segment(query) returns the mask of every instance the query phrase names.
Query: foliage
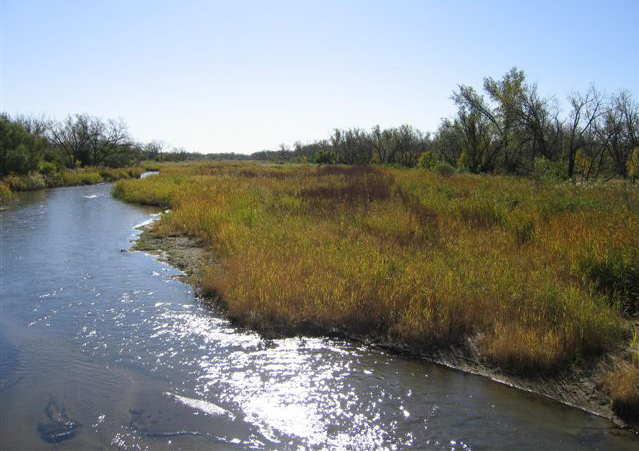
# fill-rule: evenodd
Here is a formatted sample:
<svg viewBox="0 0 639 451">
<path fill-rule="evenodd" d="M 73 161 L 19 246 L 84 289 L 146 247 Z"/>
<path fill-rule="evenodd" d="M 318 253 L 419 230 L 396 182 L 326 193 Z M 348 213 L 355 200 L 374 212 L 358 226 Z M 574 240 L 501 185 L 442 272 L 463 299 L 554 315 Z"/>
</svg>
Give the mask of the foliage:
<svg viewBox="0 0 639 451">
<path fill-rule="evenodd" d="M 7 186 L 13 191 L 27 191 L 65 186 L 89 185 L 129 178 L 139 178 L 140 174 L 145 171 L 143 167 L 135 167 L 115 169 L 107 168 L 89 168 L 70 170 L 54 171 L 53 168 L 45 163 L 44 171 L 40 172 L 35 172 L 25 175 L 10 175 L 4 178 L 1 183 Z"/>
<path fill-rule="evenodd" d="M 528 83 L 524 72 L 514 67 L 498 79 L 486 77 L 481 92 L 462 84 L 451 96 L 458 110 L 453 117 L 443 119 L 436 133 L 424 133 L 408 125 L 383 129 L 375 125 L 369 132 L 358 128 L 346 129 L 335 129 L 329 137 L 306 144 L 296 142 L 293 150 L 281 144 L 280 150 L 257 152 L 251 155 L 252 159 L 288 162 L 304 157 L 309 161 L 319 158 L 326 159 L 326 152 L 332 152 L 336 159 L 329 163 L 398 165 L 408 167 L 421 166 L 434 167 L 434 162 L 428 153 L 421 165 L 419 159 L 428 149 L 434 153 L 435 159 L 472 173 L 493 173 L 537 176 L 543 179 L 553 178 L 558 179 L 573 178 L 577 172 L 585 179 L 598 179 L 601 175 L 626 177 L 631 175 L 631 151 L 639 145 L 639 106 L 627 90 L 605 97 L 593 85 L 583 94 L 573 92 L 568 97 L 569 111 L 561 118 L 558 105 L 553 97 L 542 97 L 536 85 Z"/>
<path fill-rule="evenodd" d="M 437 158 L 432 151 L 427 150 L 422 153 L 419 158 L 417 166 L 424 169 L 432 170 L 437 163 L 438 163 Z"/>
<path fill-rule="evenodd" d="M 337 164 L 337 157 L 334 152 L 328 151 L 320 151 L 315 153 L 312 158 L 312 162 L 316 164 Z"/>
<path fill-rule="evenodd" d="M 50 177 L 54 175 L 58 170 L 58 168 L 54 163 L 46 161 L 43 160 L 38 166 L 38 170 L 42 175 L 46 177 Z"/>
<path fill-rule="evenodd" d="M 449 177 L 453 175 L 455 171 L 454 167 L 449 164 L 445 162 L 441 162 L 434 165 L 433 170 L 436 173 L 442 176 Z"/>
<path fill-rule="evenodd" d="M 47 145 L 46 139 L 40 136 L 30 133 L 26 130 L 18 123 L 13 121 L 6 115 L 0 114 L 0 177 L 12 173 L 26 174 L 33 171 L 37 170 L 38 164 Z"/>
<path fill-rule="evenodd" d="M 541 96 L 536 85 L 528 82 L 522 69 L 512 68 L 500 78 L 485 77 L 481 91 L 464 84 L 451 94 L 457 110 L 452 117 L 444 118 L 435 133 L 425 132 L 406 124 L 382 129 L 378 124 L 369 130 L 358 128 L 336 128 L 327 137 L 307 143 L 295 142 L 292 148 L 283 144 L 276 150 L 262 150 L 248 155 L 225 152 L 214 154 L 200 154 L 180 148 L 170 148 L 163 142 L 134 143 L 129 135 L 126 123 L 120 120 L 104 119 L 83 114 L 73 114 L 60 121 L 2 115 L 0 119 L 0 177 L 13 173 L 23 175 L 38 170 L 43 160 L 55 164 L 59 169 L 94 166 L 121 167 L 138 164 L 142 160 L 154 160 L 160 162 L 180 162 L 190 160 L 263 160 L 280 164 L 286 162 L 326 164 L 376 164 L 390 166 L 434 168 L 437 162 L 444 162 L 463 172 L 521 175 L 531 175 L 541 179 L 574 179 L 576 174 L 585 180 L 615 177 L 636 177 L 639 157 L 633 150 L 639 148 L 639 106 L 630 93 L 622 90 L 609 96 L 603 95 L 592 85 L 583 93 L 574 92 L 566 97 L 570 108 L 562 118 L 556 98 Z"/>
<path fill-rule="evenodd" d="M 567 175 L 563 162 L 559 161 L 555 162 L 543 157 L 537 157 L 534 162 L 534 170 L 533 174 L 538 180 L 554 181 L 566 179 Z"/>
<path fill-rule="evenodd" d="M 5 204 L 13 200 L 15 196 L 13 194 L 8 184 L 4 183 L 5 182 L 0 181 L 0 205 Z"/>
<path fill-rule="evenodd" d="M 512 371 L 540 372 L 562 368 L 567 363 L 613 349 L 629 336 L 622 316 L 583 276 L 579 263 L 588 249 L 611 246 L 631 255 L 639 246 L 638 193 L 616 185 L 585 187 L 563 184 L 536 184 L 524 179 L 462 174 L 451 178 L 420 170 L 359 166 L 279 166 L 252 164 L 195 163 L 164 167 L 160 175 L 148 179 L 119 181 L 113 194 L 124 199 L 169 206 L 173 212 L 163 216 L 156 232 L 162 234 L 185 234 L 203 241 L 215 254 L 220 263 L 203 268 L 203 290 L 221 296 L 231 318 L 263 330 L 363 333 L 391 338 L 417 348 L 462 343 L 468 338 L 476 340 L 482 357 Z"/>
<path fill-rule="evenodd" d="M 31 174 L 20 176 L 10 175 L 12 176 L 5 177 L 3 181 L 9 186 L 12 191 L 26 191 L 42 189 L 47 187 L 46 181 L 42 175 L 38 173 L 31 173 Z"/>
</svg>

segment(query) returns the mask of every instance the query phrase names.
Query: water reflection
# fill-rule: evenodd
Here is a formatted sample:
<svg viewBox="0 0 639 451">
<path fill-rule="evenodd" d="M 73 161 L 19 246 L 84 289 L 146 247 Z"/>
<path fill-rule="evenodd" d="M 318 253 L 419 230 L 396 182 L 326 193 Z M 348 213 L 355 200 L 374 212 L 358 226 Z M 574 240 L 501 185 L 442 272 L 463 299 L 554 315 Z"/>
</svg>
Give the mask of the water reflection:
<svg viewBox="0 0 639 451">
<path fill-rule="evenodd" d="M 216 310 L 196 300 L 191 289 L 174 278 L 180 272 L 142 253 L 122 252 L 136 236 L 135 226 L 148 220 L 159 211 L 127 205 L 110 198 L 108 185 L 61 189 L 27 194 L 16 208 L 0 213 L 2 222 L 2 294 L 0 306 L 0 448 L 5 449 L 52 449 L 38 434 L 37 424 L 57 425 L 60 412 L 77 426 L 72 437 L 54 444 L 59 449 L 433 449 L 636 449 L 637 439 L 613 428 L 604 420 L 490 382 L 420 361 L 396 357 L 351 343 L 318 338 L 295 338 L 268 340 L 231 326 Z M 46 409 L 52 399 L 57 409 Z"/>
</svg>

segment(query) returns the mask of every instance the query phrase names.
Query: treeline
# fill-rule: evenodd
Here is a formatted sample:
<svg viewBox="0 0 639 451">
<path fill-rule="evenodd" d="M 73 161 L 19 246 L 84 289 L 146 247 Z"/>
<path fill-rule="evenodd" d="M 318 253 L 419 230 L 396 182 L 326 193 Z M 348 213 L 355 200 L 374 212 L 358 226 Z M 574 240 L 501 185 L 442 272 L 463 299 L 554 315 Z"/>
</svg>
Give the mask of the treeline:
<svg viewBox="0 0 639 451">
<path fill-rule="evenodd" d="M 201 154 L 187 152 L 183 149 L 168 149 L 166 145 L 159 141 L 140 143 L 133 141 L 123 120 L 104 119 L 84 114 L 70 115 L 62 121 L 56 121 L 40 118 L 23 116 L 11 117 L 6 114 L 0 114 L 0 178 L 10 174 L 22 175 L 37 172 L 47 174 L 65 169 L 74 169 L 92 166 L 104 166 L 114 168 L 130 166 L 138 163 L 142 160 L 177 161 L 207 157 Z"/>
<path fill-rule="evenodd" d="M 335 129 L 328 138 L 304 144 L 297 141 L 291 149 L 282 144 L 278 150 L 265 150 L 248 155 L 232 153 L 202 154 L 168 147 L 162 142 L 139 143 L 132 140 L 125 121 L 99 118 L 83 114 L 71 115 L 61 121 L 21 116 L 12 118 L 0 113 L 0 178 L 10 174 L 46 173 L 59 170 L 91 166 L 123 167 L 133 165 L 142 160 L 177 161 L 200 159 L 235 160 L 253 159 L 280 162 L 311 162 L 321 164 L 377 164 L 432 167 L 436 165 L 473 173 L 496 173 L 526 175 L 539 172 L 562 178 L 580 177 L 584 179 L 619 176 L 624 177 L 639 175 L 639 106 L 626 90 L 607 96 L 592 86 L 584 92 L 574 92 L 566 97 L 568 109 L 562 115 L 557 98 L 541 96 L 535 84 L 529 84 L 523 71 L 513 68 L 500 79 L 485 78 L 481 92 L 463 84 L 450 96 L 458 109 L 453 117 L 444 119 L 435 133 L 423 132 L 409 125 L 383 129 L 377 125 L 369 131 L 358 128 Z"/>
<path fill-rule="evenodd" d="M 277 151 L 261 151 L 251 155 L 254 159 L 324 163 L 365 164 L 391 164 L 412 167 L 418 165 L 430 167 L 440 162 L 461 170 L 476 173 L 530 174 L 539 170 L 565 178 L 579 176 L 585 179 L 607 176 L 636 176 L 639 171 L 639 107 L 626 90 L 612 95 L 605 95 L 592 86 L 582 93 L 574 92 L 567 96 L 568 111 L 562 116 L 557 98 L 541 96 L 536 85 L 527 83 L 524 72 L 514 67 L 500 79 L 485 78 L 482 91 L 462 85 L 450 96 L 458 109 L 453 118 L 443 119 L 436 133 L 425 133 L 409 125 L 386 129 L 377 126 L 368 131 L 357 128 L 342 130 L 336 128 L 328 138 L 307 144 L 297 142 L 291 150 L 283 145 Z"/>
</svg>

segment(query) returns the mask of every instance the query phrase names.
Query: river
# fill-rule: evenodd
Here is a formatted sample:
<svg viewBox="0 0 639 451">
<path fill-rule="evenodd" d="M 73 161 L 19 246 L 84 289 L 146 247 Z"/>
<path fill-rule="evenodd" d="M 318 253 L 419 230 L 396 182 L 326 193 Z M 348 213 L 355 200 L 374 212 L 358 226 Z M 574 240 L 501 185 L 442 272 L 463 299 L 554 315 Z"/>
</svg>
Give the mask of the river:
<svg viewBox="0 0 639 451">
<path fill-rule="evenodd" d="M 109 184 L 63 188 L 21 194 L 18 203 L 1 213 L 0 368 L 0 447 L 4 450 L 99 450 L 330 449 L 472 449 L 637 450 L 639 438 L 615 427 L 606 420 L 532 394 L 521 392 L 483 378 L 452 370 L 421 360 L 401 357 L 342 340 L 312 338 L 263 339 L 251 332 L 233 327 L 218 310 L 199 301 L 190 287 L 175 278 L 180 272 L 145 253 L 127 251 L 139 232 L 135 227 L 153 217 L 159 211 L 124 203 L 111 197 Z"/>
</svg>

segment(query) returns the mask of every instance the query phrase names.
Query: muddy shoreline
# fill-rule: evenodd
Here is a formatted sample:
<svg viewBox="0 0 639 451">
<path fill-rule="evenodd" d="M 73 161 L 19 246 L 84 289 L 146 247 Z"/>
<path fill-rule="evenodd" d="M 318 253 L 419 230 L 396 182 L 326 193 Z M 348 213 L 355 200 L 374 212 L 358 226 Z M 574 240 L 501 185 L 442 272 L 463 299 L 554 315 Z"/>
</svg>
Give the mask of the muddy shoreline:
<svg viewBox="0 0 639 451">
<path fill-rule="evenodd" d="M 611 400 L 603 387 L 603 381 L 606 373 L 620 357 L 616 355 L 610 354 L 583 364 L 575 363 L 560 373 L 546 376 L 525 376 L 506 373 L 481 359 L 477 344 L 479 339 L 467 338 L 464 344 L 428 350 L 412 346 L 383 337 L 362 336 L 342 330 L 327 331 L 310 329 L 306 330 L 292 330 L 274 327 L 267 330 L 256 330 L 262 335 L 270 338 L 288 336 L 299 334 L 340 338 L 357 341 L 392 353 L 414 358 L 421 358 L 459 371 L 482 376 L 511 387 L 546 397 L 564 404 L 608 419 L 616 426 L 626 429 L 630 429 L 639 435 L 639 424 L 629 424 L 615 414 Z M 206 302 L 223 309 L 223 303 L 208 296 L 199 289 L 201 263 L 212 263 L 216 260 L 204 250 L 204 244 L 185 236 L 159 236 L 153 232 L 152 225 L 142 226 L 142 232 L 132 246 L 132 250 L 141 251 L 155 255 L 161 260 L 181 270 L 184 274 L 178 277 L 184 282 L 191 284 L 199 298 Z M 241 327 L 245 326 L 230 318 L 232 322 Z"/>
</svg>

